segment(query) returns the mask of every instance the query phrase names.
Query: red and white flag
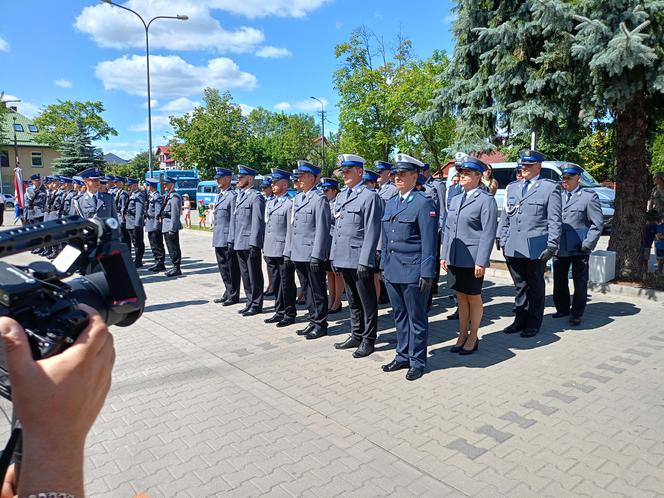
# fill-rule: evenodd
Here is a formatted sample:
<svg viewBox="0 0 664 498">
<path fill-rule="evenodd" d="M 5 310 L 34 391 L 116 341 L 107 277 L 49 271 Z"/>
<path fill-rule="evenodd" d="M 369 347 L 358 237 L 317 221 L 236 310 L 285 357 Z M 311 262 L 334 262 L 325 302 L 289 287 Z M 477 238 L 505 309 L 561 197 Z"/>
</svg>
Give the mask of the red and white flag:
<svg viewBox="0 0 664 498">
<path fill-rule="evenodd" d="M 14 186 L 16 201 L 19 207 L 22 209 L 24 208 L 24 197 L 26 189 L 25 184 L 22 177 L 22 172 L 20 167 L 16 167 L 14 171 Z"/>
</svg>

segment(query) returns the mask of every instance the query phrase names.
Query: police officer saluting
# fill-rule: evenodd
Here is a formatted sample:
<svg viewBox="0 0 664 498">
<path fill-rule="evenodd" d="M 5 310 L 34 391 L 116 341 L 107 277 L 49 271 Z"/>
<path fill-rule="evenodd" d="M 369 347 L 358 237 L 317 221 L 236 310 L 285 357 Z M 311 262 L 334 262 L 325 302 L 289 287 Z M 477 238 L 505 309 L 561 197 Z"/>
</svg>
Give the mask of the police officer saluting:
<svg viewBox="0 0 664 498">
<path fill-rule="evenodd" d="M 296 315 L 296 290 L 294 274 L 294 265 L 290 262 L 285 262 L 283 257 L 292 207 L 292 203 L 288 195 L 288 190 L 290 182 L 290 173 L 280 169 L 272 169 L 272 177 L 271 186 L 273 194 L 266 206 L 266 222 L 264 246 L 264 255 L 267 265 L 267 271 L 271 276 L 275 297 L 275 312 L 272 317 L 265 319 L 265 323 L 276 323 L 277 327 L 284 327 L 294 323 Z"/>
<path fill-rule="evenodd" d="M 159 180 L 155 178 L 149 178 L 145 181 L 149 192 L 146 213 L 145 229 L 148 234 L 148 239 L 155 262 L 148 270 L 154 272 L 164 271 L 166 268 L 164 263 L 165 257 L 165 252 L 162 231 L 162 222 L 161 215 L 164 202 L 164 198 L 158 190 Z"/>
<path fill-rule="evenodd" d="M 239 303 L 240 279 L 240 271 L 235 251 L 229 248 L 229 236 L 232 214 L 235 209 L 236 193 L 231 189 L 232 173 L 230 169 L 218 167 L 214 177 L 217 183 L 217 193 L 214 204 L 213 246 L 218 267 L 225 289 L 224 293 L 221 298 L 215 298 L 214 302 L 227 306 Z"/>
<path fill-rule="evenodd" d="M 566 164 L 561 168 L 562 178 L 562 232 L 559 248 L 553 263 L 554 284 L 553 299 L 557 310 L 553 317 L 558 318 L 570 315 L 570 324 L 579 325 L 587 302 L 587 287 L 589 275 L 588 263 L 590 254 L 597 244 L 603 230 L 603 216 L 599 199 L 596 192 L 581 187 L 580 183 L 582 170 L 578 165 Z M 574 293 L 570 308 L 570 296 L 568 276 L 571 265 L 574 285 Z"/>
<path fill-rule="evenodd" d="M 179 238 L 179 232 L 182 227 L 180 219 L 182 204 L 182 199 L 179 193 L 174 191 L 175 183 L 175 179 L 168 176 L 164 178 L 164 186 L 167 192 L 162 212 L 162 232 L 164 239 L 173 267 L 173 268 L 164 274 L 169 277 L 182 275 L 181 268 L 181 250 Z"/>
<path fill-rule="evenodd" d="M 131 245 L 133 245 L 135 250 L 134 263 L 136 268 L 141 268 L 145 249 L 144 238 L 145 208 L 145 192 L 138 188 L 138 179 L 127 178 L 126 182 L 128 190 L 128 196 L 126 209 L 124 213 L 125 227 L 131 239 Z"/>
<path fill-rule="evenodd" d="M 545 286 L 544 275 L 546 264 L 557 252 L 561 233 L 561 193 L 559 184 L 551 180 L 541 178 L 540 173 L 545 156 L 540 152 L 524 149 L 520 154 L 523 178 L 515 187 L 513 182 L 506 191 L 509 196 L 501 216 L 498 234 L 509 268 L 517 290 L 516 303 L 516 316 L 514 322 L 502 332 L 509 334 L 520 332 L 522 337 L 534 337 L 539 331 L 543 318 L 545 294 Z"/>
<path fill-rule="evenodd" d="M 262 270 L 261 251 L 263 246 L 265 225 L 265 199 L 263 195 L 253 188 L 257 170 L 243 165 L 238 165 L 237 194 L 235 208 L 229 233 L 229 248 L 236 252 L 247 302 L 244 308 L 237 312 L 245 316 L 252 316 L 262 312 L 263 304 L 263 288 L 264 282 Z"/>
<path fill-rule="evenodd" d="M 319 167 L 307 161 L 298 160 L 298 182 L 302 191 L 294 197 L 284 254 L 287 262 L 291 259 L 302 279 L 302 284 L 306 291 L 305 298 L 309 313 L 309 323 L 306 328 L 298 331 L 298 335 L 303 335 L 308 339 L 315 339 L 327 335 L 327 324 L 328 307 L 325 274 L 327 261 L 329 257 L 331 218 L 329 205 L 321 190 L 314 189 L 321 171 Z"/>
<path fill-rule="evenodd" d="M 397 336 L 396 358 L 381 368 L 387 373 L 407 368 L 406 380 L 415 380 L 423 376 L 427 354 L 428 324 L 426 304 L 436 273 L 436 250 L 438 223 L 437 212 L 434 201 L 414 189 L 423 163 L 407 155 L 398 154 L 395 159 L 396 179 L 395 184 L 400 194 L 387 202 L 382 219 L 382 236 L 381 269 L 394 312 Z"/>
<path fill-rule="evenodd" d="M 380 221 L 382 213 L 382 205 L 377 193 L 362 184 L 365 160 L 360 155 L 344 154 L 338 157 L 338 164 L 343 174 L 345 188 L 336 198 L 334 216 L 335 222 L 330 257 L 333 268 L 343 274 L 351 316 L 351 335 L 343 342 L 335 344 L 336 349 L 357 348 L 353 355 L 356 359 L 365 357 L 373 353 L 377 332 L 377 298 L 374 282 L 375 256 L 380 232 Z"/>
</svg>

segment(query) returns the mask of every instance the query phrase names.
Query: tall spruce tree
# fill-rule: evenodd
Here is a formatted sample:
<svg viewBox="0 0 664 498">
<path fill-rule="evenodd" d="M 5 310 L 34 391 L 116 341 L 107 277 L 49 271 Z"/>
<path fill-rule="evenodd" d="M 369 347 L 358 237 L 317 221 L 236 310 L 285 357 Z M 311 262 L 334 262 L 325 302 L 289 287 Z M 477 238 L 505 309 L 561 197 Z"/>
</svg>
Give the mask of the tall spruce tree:
<svg viewBox="0 0 664 498">
<path fill-rule="evenodd" d="M 499 132 L 522 141 L 524 134 L 536 131 L 548 140 L 573 143 L 599 123 L 612 122 L 615 129 L 614 146 L 616 159 L 617 201 L 610 248 L 617 252 L 617 273 L 620 278 L 637 280 L 641 278 L 642 241 L 647 193 L 646 142 L 648 132 L 663 109 L 664 76 L 664 0 L 534 0 L 516 1 L 465 0 L 458 3 L 454 28 L 457 44 L 449 71 L 458 78 L 455 84 L 441 90 L 427 114 L 431 117 L 444 113 L 452 104 L 456 107 L 458 122 L 456 148 L 469 151 L 489 148 L 492 137 Z"/>
<path fill-rule="evenodd" d="M 66 176 L 72 176 L 85 169 L 96 166 L 101 167 L 104 163 L 101 153 L 98 149 L 91 145 L 90 136 L 83 122 L 78 122 L 76 131 L 73 136 L 64 140 L 59 150 L 61 155 L 53 163 L 54 168 L 58 174 Z"/>
</svg>

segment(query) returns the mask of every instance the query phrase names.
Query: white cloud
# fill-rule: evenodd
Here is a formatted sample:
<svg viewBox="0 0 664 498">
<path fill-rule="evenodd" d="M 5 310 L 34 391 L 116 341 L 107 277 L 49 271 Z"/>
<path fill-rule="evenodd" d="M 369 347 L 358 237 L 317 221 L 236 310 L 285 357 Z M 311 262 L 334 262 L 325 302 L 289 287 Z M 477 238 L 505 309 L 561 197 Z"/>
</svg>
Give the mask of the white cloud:
<svg viewBox="0 0 664 498">
<path fill-rule="evenodd" d="M 255 107 L 240 103 L 241 104 L 237 104 L 240 106 L 241 110 L 243 116 L 247 116 L 251 111 L 255 109 Z"/>
<path fill-rule="evenodd" d="M 72 82 L 66 79 L 62 78 L 61 78 L 54 81 L 54 84 L 59 87 L 64 88 L 71 88 L 72 86 Z"/>
<path fill-rule="evenodd" d="M 272 16 L 285 17 L 302 17 L 328 3 L 332 0 L 245 0 L 241 1 L 233 0 L 208 0 L 204 1 L 212 8 L 222 10 L 251 18 Z"/>
<path fill-rule="evenodd" d="M 158 106 L 159 102 L 157 99 L 151 99 L 150 101 L 151 105 L 151 109 L 152 107 L 153 109 Z M 147 101 L 142 104 L 142 106 L 143 108 L 147 109 Z"/>
<path fill-rule="evenodd" d="M 31 119 L 35 117 L 40 113 L 41 109 L 41 105 L 37 104 L 27 101 L 25 101 L 14 95 L 4 94 L 3 101 L 12 100 L 21 100 L 21 102 L 14 102 L 7 104 L 10 106 L 15 106 L 20 114 L 22 114 Z"/>
<path fill-rule="evenodd" d="M 9 44 L 4 38 L 0 37 L 0 52 L 9 52 L 10 50 L 10 46 Z"/>
<path fill-rule="evenodd" d="M 456 21 L 457 18 L 457 14 L 455 13 L 451 13 L 444 17 L 443 22 L 443 23 L 447 25 L 452 24 Z"/>
<path fill-rule="evenodd" d="M 256 53 L 257 57 L 268 58 L 280 58 L 287 57 L 292 55 L 291 51 L 285 48 L 276 47 L 270 46 L 264 46 L 259 49 Z"/>
<path fill-rule="evenodd" d="M 142 0 L 130 0 L 123 4 L 138 12 L 147 19 L 157 15 L 186 15 L 190 18 L 186 21 L 166 19 L 159 19 L 150 26 L 150 47 L 174 50 L 191 50 L 212 49 L 220 53 L 232 52 L 237 53 L 251 52 L 264 41 L 263 31 L 250 27 L 241 27 L 231 30 L 225 30 L 211 14 L 209 1 L 175 0 L 153 0 L 149 2 Z M 84 8 L 76 20 L 75 27 L 81 31 L 90 35 L 95 42 L 102 47 L 119 48 L 144 48 L 145 44 L 144 32 L 138 19 L 131 13 L 107 4 L 98 4 Z"/>
<path fill-rule="evenodd" d="M 153 115 L 151 120 L 152 124 L 152 129 L 153 133 L 156 131 L 170 131 L 171 129 L 169 117 L 166 115 Z M 144 132 L 148 131 L 147 116 L 144 121 L 140 123 L 130 125 L 128 128 L 129 131 L 136 132 Z"/>
<path fill-rule="evenodd" d="M 166 103 L 159 110 L 163 112 L 186 113 L 192 111 L 196 106 L 200 106 L 200 103 L 191 100 L 185 97 L 181 97 Z"/>
<path fill-rule="evenodd" d="M 255 76 L 249 73 L 241 71 L 235 62 L 227 58 L 216 58 L 208 61 L 207 66 L 195 66 L 188 63 L 178 56 L 151 56 L 151 86 L 152 94 L 159 97 L 168 96 L 179 97 L 193 95 L 200 92 L 206 87 L 214 87 L 223 90 L 232 88 L 251 89 L 257 87 L 257 80 Z M 104 61 L 97 64 L 95 72 L 97 77 L 102 81 L 106 90 L 121 90 L 130 94 L 143 96 L 147 94 L 144 78 L 137 78 L 136 74 L 145 74 L 145 57 L 133 55 L 123 57 L 110 61 Z"/>
<path fill-rule="evenodd" d="M 343 26 L 342 22 L 338 21 L 335 24 L 335 26 L 337 30 L 341 29 L 342 25 Z"/>
<path fill-rule="evenodd" d="M 288 102 L 281 102 L 275 105 L 274 108 L 281 111 L 287 111 L 292 110 L 308 112 L 319 111 L 321 107 L 320 103 L 318 101 L 311 99 L 307 99 L 303 100 L 290 103 Z M 327 106 L 328 102 L 325 98 L 319 99 Z"/>
</svg>

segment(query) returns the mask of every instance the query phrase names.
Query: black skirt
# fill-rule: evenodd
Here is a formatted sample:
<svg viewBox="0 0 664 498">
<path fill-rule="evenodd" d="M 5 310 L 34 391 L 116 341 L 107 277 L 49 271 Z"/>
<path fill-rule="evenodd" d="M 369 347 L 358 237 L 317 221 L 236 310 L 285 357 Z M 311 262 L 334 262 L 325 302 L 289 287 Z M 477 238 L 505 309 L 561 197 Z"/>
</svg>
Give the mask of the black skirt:
<svg viewBox="0 0 664 498">
<path fill-rule="evenodd" d="M 454 290 L 469 295 L 480 295 L 482 289 L 484 277 L 476 278 L 474 274 L 475 268 L 460 267 L 448 265 L 448 285 Z"/>
</svg>

